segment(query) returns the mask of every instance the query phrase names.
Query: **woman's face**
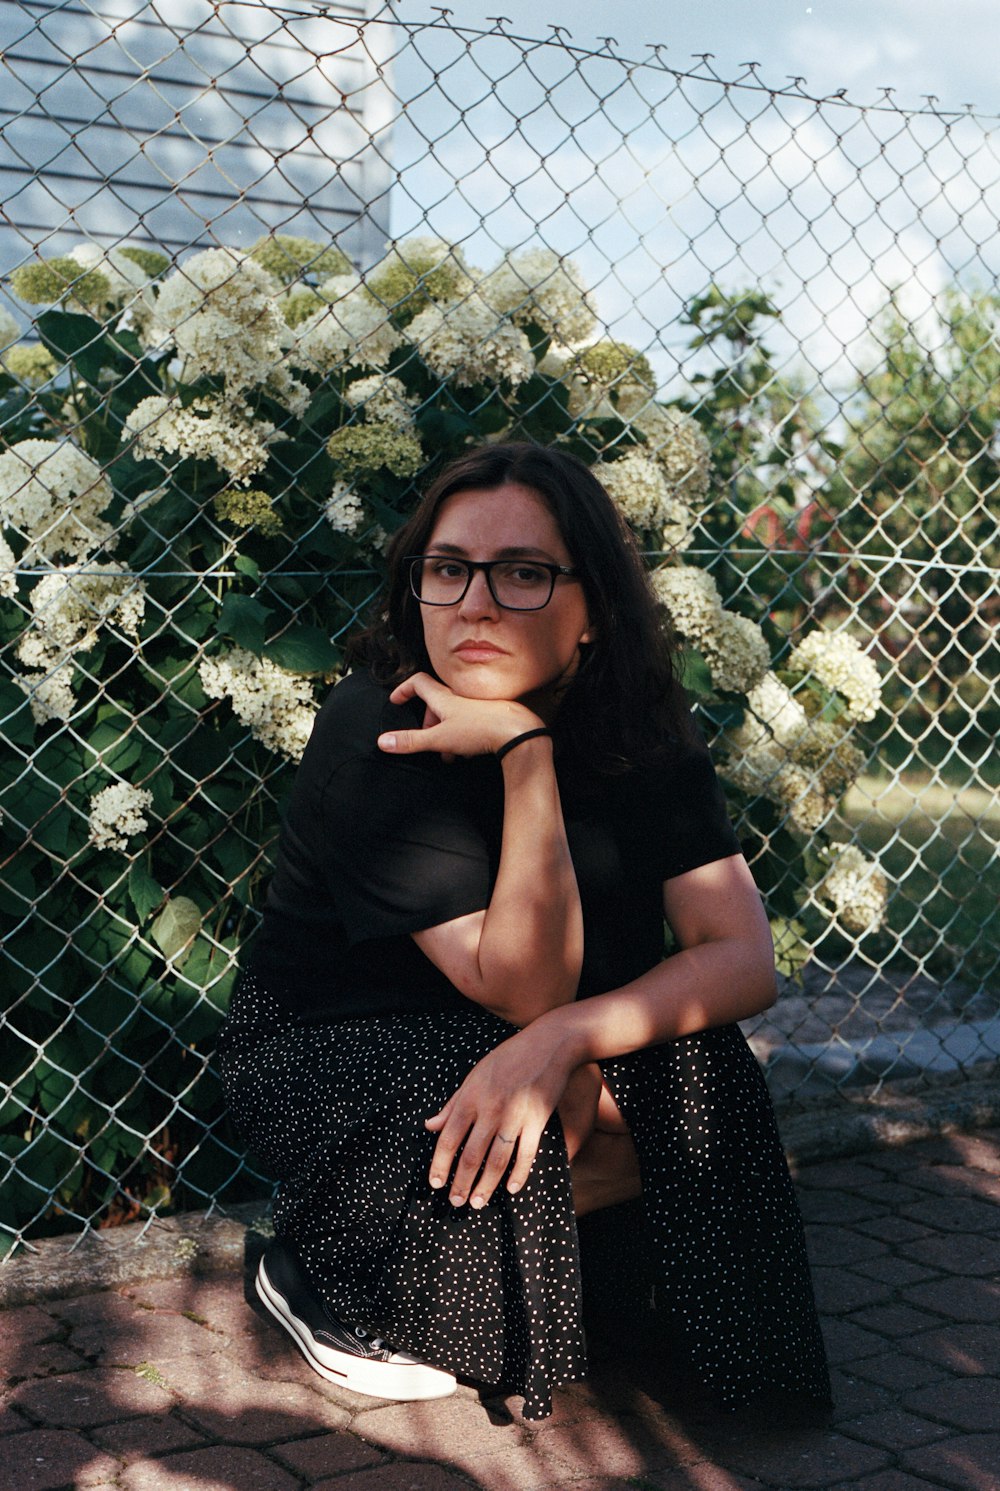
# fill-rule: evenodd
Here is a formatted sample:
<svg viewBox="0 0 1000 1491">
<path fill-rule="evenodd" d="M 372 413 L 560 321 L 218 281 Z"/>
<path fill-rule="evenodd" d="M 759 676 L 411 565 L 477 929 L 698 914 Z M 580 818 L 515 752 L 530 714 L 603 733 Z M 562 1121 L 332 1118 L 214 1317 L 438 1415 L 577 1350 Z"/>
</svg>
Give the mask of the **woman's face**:
<svg viewBox="0 0 1000 1491">
<path fill-rule="evenodd" d="M 555 716 L 559 693 L 578 668 L 581 644 L 591 640 L 591 627 L 582 585 L 575 578 L 557 577 L 551 600 L 542 610 L 518 612 L 500 607 L 493 598 L 483 571 L 475 571 L 463 601 L 448 607 L 420 606 L 425 644 L 435 675 L 454 691 L 469 698 L 521 700 L 546 720 Z M 494 489 L 459 491 L 442 502 L 426 551 L 472 560 L 522 558 L 569 566 L 573 562 L 558 526 L 546 503 L 534 490 L 515 482 Z"/>
</svg>

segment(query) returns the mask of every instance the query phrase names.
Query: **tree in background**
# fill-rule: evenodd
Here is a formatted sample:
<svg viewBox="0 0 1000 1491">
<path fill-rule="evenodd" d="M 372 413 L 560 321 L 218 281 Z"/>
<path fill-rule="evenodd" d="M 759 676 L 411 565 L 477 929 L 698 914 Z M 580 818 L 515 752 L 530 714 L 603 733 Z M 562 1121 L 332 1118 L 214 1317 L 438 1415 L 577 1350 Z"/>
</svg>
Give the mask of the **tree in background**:
<svg viewBox="0 0 1000 1491">
<path fill-rule="evenodd" d="M 864 564 L 852 564 L 845 593 L 893 663 L 885 700 L 907 738 L 937 735 L 926 747 L 930 761 L 970 731 L 970 715 L 978 710 L 978 741 L 965 740 L 966 751 L 980 755 L 1000 724 L 1000 703 L 988 693 L 997 673 L 996 628 L 999 608 L 996 587 L 1000 502 L 1000 392 L 1000 294 L 948 289 L 939 299 L 935 318 L 913 325 L 893 300 L 877 327 L 878 354 L 848 406 L 850 430 L 826 499 L 836 515 L 829 528 L 850 552 L 864 551 Z"/>
</svg>

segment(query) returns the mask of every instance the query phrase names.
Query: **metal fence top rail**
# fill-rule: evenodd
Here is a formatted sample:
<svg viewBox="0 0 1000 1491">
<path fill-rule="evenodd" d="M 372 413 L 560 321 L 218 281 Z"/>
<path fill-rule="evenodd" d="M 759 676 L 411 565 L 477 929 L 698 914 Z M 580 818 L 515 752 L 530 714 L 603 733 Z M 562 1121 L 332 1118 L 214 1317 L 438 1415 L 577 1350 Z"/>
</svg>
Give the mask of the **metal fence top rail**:
<svg viewBox="0 0 1000 1491">
<path fill-rule="evenodd" d="M 849 98 L 845 87 L 825 94 L 809 91 L 805 75 L 787 75 L 786 84 L 770 84 L 758 74 L 763 63 L 753 59 L 740 64 L 746 71 L 728 79 L 711 65 L 715 55 L 709 51 L 689 54 L 701 61 L 701 70 L 672 65 L 666 57 L 668 43 L 646 42 L 647 57 L 634 57 L 617 50 L 618 39 L 610 35 L 600 37 L 601 47 L 573 41 L 570 29 L 562 25 L 547 23 L 554 35 L 543 38 L 505 29 L 513 23 L 505 16 L 490 17 L 495 23 L 490 29 L 462 24 L 451 7 L 431 6 L 439 14 L 434 20 L 407 20 L 394 9 L 399 0 L 386 0 L 381 10 L 365 20 L 345 7 L 300 0 L 298 4 L 272 4 L 269 8 L 276 16 L 298 19 L 314 17 L 357 25 L 360 38 L 368 27 L 384 27 L 404 31 L 410 40 L 430 31 L 458 38 L 469 45 L 485 38 L 502 38 L 532 50 L 546 47 L 565 53 L 577 63 L 587 59 L 613 62 L 631 69 L 651 69 L 674 75 L 677 79 L 712 84 L 723 89 L 765 93 L 772 98 L 785 98 L 830 107 L 911 117 L 924 116 L 950 123 L 972 115 L 981 122 L 1000 122 L 1000 113 L 983 112 L 972 102 L 963 102 L 951 107 L 941 107 L 937 94 L 921 95 L 928 101 L 922 106 L 906 106 L 894 101 L 895 85 L 881 86 L 879 98 L 866 102 Z M 258 0 L 218 0 L 216 11 L 245 7 Z"/>
</svg>

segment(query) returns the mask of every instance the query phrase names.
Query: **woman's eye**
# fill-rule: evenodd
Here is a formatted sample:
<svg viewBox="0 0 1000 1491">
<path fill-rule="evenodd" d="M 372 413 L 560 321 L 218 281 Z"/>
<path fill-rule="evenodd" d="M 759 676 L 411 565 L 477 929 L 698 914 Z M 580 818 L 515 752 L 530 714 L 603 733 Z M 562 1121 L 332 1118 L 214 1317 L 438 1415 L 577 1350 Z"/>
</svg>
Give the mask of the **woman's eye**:
<svg viewBox="0 0 1000 1491">
<path fill-rule="evenodd" d="M 431 563 L 429 567 L 430 573 L 437 578 L 455 580 L 464 578 L 465 570 L 462 564 L 447 560 L 438 560 Z"/>
<path fill-rule="evenodd" d="M 528 565 L 514 565 L 509 572 L 509 578 L 519 585 L 536 585 L 547 581 L 547 573 L 536 566 Z"/>
</svg>

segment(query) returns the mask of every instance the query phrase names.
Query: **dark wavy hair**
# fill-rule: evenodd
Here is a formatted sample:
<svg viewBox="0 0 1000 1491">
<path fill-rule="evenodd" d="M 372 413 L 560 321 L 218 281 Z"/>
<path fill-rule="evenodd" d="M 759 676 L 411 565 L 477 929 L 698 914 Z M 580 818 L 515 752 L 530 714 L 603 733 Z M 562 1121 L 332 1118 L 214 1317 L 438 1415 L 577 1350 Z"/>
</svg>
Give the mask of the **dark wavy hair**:
<svg viewBox="0 0 1000 1491">
<path fill-rule="evenodd" d="M 560 748 L 577 753 L 600 771 L 619 772 L 661 753 L 670 740 L 690 740 L 693 730 L 687 702 L 677 676 L 675 642 L 653 593 L 633 535 L 606 491 L 585 463 L 565 451 L 524 443 L 504 443 L 475 448 L 449 463 L 432 482 L 415 513 L 395 535 L 388 550 L 386 587 L 370 625 L 348 645 L 348 664 L 367 666 L 382 684 L 396 684 L 414 671 L 432 671 L 424 643 L 420 606 L 410 591 L 405 557 L 426 552 L 442 503 L 459 491 L 496 489 L 508 483 L 522 484 L 539 495 L 554 516 L 583 587 L 595 639 L 582 647 L 580 666 L 561 699 L 554 730 Z"/>
</svg>

